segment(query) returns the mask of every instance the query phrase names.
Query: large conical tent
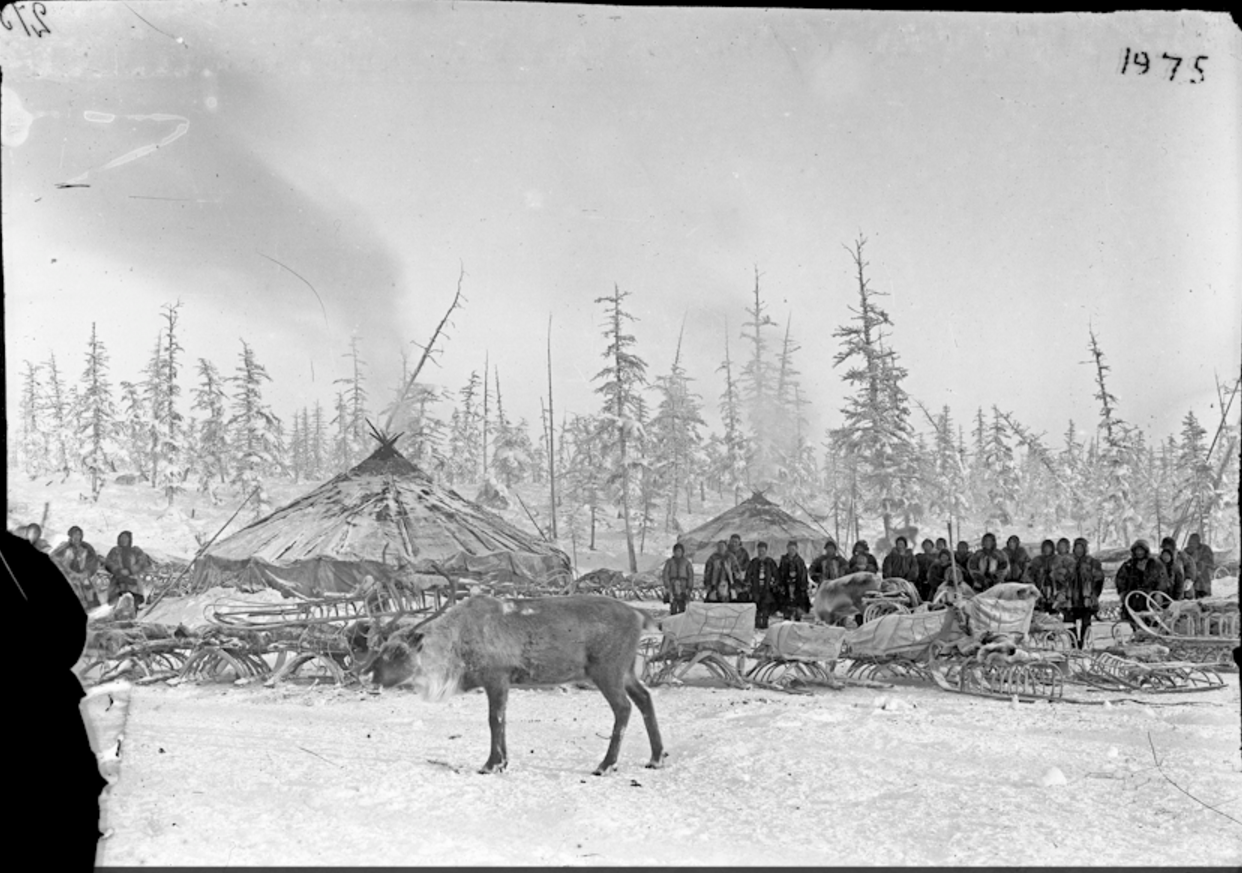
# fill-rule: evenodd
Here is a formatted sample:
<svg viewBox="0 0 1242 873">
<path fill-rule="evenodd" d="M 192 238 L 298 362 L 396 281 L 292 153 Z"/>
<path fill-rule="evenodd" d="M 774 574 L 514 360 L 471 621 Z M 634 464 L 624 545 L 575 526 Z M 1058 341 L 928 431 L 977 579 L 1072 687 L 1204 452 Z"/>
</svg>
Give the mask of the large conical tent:
<svg viewBox="0 0 1242 873">
<path fill-rule="evenodd" d="M 558 549 L 531 536 L 455 492 L 436 485 L 430 477 L 396 451 L 394 438 L 379 437 L 381 445 L 369 458 L 302 497 L 216 543 L 195 562 L 192 581 L 196 591 L 219 584 L 252 591 L 272 587 L 309 596 L 351 592 L 369 575 L 379 578 L 403 577 L 415 582 L 431 582 L 438 566 L 451 575 L 505 581 L 544 581 L 570 577 L 570 559 Z"/>
<path fill-rule="evenodd" d="M 752 558 L 756 556 L 756 543 L 766 541 L 769 547 L 769 555 L 776 557 L 785 553 L 787 541 L 794 540 L 798 542 L 799 552 L 807 562 L 820 553 L 827 537 L 825 533 L 798 519 L 759 493 L 754 493 L 752 497 L 680 537 L 677 541 L 685 547 L 686 556 L 696 563 L 703 563 L 716 548 L 716 543 L 737 534 Z"/>
</svg>

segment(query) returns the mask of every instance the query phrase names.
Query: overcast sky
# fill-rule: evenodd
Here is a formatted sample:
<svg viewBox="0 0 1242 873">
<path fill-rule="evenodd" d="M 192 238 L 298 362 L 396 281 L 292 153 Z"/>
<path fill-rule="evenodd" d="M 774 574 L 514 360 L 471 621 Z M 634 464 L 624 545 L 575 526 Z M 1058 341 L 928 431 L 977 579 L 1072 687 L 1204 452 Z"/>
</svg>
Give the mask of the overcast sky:
<svg viewBox="0 0 1242 873">
<path fill-rule="evenodd" d="M 498 367 L 508 413 L 538 421 L 546 324 L 551 312 L 558 412 L 594 411 L 590 379 L 602 365 L 598 298 L 618 283 L 631 297 L 635 333 L 652 377 L 667 372 L 684 317 L 686 365 L 715 422 L 725 335 L 736 356 L 756 264 L 773 319 L 791 324 L 816 436 L 839 422 L 844 392 L 831 335 L 858 294 L 845 244 L 865 233 L 873 288 L 884 292 L 911 395 L 964 421 L 976 407 L 997 404 L 1056 441 L 1070 416 L 1091 427 L 1098 416 L 1086 348 L 1092 322 L 1108 355 L 1120 416 L 1164 436 L 1191 407 L 1215 427 L 1213 375 L 1232 379 L 1242 358 L 1241 40 L 1228 17 L 1199 15 L 1032 16 L 691 9 L 473 3 L 47 3 L 46 37 L 0 39 L 4 81 L 3 199 L 7 390 L 14 410 L 22 361 L 56 356 L 76 379 L 93 320 L 113 355 L 113 382 L 136 378 L 160 328 L 160 304 L 182 300 L 186 397 L 198 356 L 232 372 L 244 336 L 275 379 L 266 395 L 282 417 L 318 397 L 328 405 L 352 334 L 360 335 L 373 397 L 389 398 L 405 343 L 425 340 L 451 299 L 462 262 L 466 299 L 430 380 L 456 391 L 487 354 Z M 1146 77 L 1121 72 L 1127 46 L 1157 59 Z M 1172 83 L 1161 52 L 1187 57 Z"/>
</svg>

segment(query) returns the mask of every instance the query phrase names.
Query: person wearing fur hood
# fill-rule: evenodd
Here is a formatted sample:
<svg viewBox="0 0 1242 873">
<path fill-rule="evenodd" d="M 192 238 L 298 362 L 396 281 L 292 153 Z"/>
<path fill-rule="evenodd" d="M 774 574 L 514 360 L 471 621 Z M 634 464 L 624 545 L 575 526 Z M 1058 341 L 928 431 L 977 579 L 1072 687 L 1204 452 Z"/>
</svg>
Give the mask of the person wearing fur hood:
<svg viewBox="0 0 1242 873">
<path fill-rule="evenodd" d="M 1070 563 L 1066 563 L 1063 555 L 1055 556 L 1054 561 L 1061 565 L 1065 574 L 1065 606 L 1062 619 L 1070 625 L 1075 637 L 1075 644 L 1080 649 L 1084 647 L 1092 620 L 1098 613 L 1100 596 L 1104 588 L 1105 575 L 1101 561 L 1088 554 L 1088 540 L 1080 537 L 1074 541 Z"/>
<path fill-rule="evenodd" d="M 1160 561 L 1152 556 L 1150 548 L 1145 540 L 1139 538 L 1131 548 L 1131 558 L 1122 564 L 1117 572 L 1115 581 L 1118 594 L 1123 604 L 1123 614 L 1133 626 L 1134 620 L 1130 613 L 1128 598 L 1132 592 L 1141 591 L 1150 594 L 1160 591 L 1168 594 L 1170 582 Z"/>
</svg>

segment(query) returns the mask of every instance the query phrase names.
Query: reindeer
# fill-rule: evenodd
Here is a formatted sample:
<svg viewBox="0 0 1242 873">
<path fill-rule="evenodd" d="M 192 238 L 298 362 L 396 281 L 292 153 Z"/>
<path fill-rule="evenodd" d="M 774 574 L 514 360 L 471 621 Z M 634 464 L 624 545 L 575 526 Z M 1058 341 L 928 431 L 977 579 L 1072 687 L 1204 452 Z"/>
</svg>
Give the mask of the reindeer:
<svg viewBox="0 0 1242 873">
<path fill-rule="evenodd" d="M 883 581 L 879 574 L 866 571 L 860 571 L 834 579 L 823 581 L 816 592 L 813 604 L 812 612 L 819 620 L 829 624 L 842 623 L 851 615 L 857 615 L 860 623 L 864 607 L 863 597 L 866 592 L 881 592 Z"/>
<path fill-rule="evenodd" d="M 632 709 L 631 699 L 642 714 L 651 747 L 650 769 L 660 768 L 666 758 L 651 696 L 634 672 L 639 639 L 644 629 L 659 628 L 648 614 L 612 598 L 595 595 L 582 595 L 510 600 L 475 594 L 443 613 L 413 627 L 393 629 L 397 619 L 389 623 L 387 638 L 357 625 L 350 636 L 359 676 L 370 673 L 376 686 L 391 687 L 409 683 L 428 700 L 439 701 L 459 691 L 484 688 L 489 703 L 490 755 L 479 772 L 486 774 L 504 771 L 508 761 L 505 734 L 505 714 L 510 686 L 557 685 L 591 679 L 614 710 L 614 725 L 607 753 L 593 775 L 601 775 L 613 771 Z"/>
</svg>

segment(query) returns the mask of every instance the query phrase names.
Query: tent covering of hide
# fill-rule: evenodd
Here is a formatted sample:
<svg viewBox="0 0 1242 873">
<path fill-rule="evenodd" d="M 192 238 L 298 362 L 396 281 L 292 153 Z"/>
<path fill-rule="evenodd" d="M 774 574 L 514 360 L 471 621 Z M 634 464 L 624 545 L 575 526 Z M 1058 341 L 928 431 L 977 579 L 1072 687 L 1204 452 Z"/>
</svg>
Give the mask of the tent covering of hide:
<svg viewBox="0 0 1242 873">
<path fill-rule="evenodd" d="M 787 543 L 790 539 L 797 541 L 800 553 L 808 563 L 822 552 L 824 542 L 829 538 L 824 532 L 798 519 L 759 493 L 755 493 L 752 497 L 683 535 L 677 541 L 684 546 L 688 559 L 702 564 L 714 551 L 719 540 L 727 540 L 736 533 L 752 558 L 757 555 L 756 543 L 760 541 L 767 542 L 769 555 L 776 558 L 785 553 Z"/>
<path fill-rule="evenodd" d="M 193 591 L 221 585 L 248 591 L 276 588 L 286 593 L 315 597 L 353 592 L 367 575 L 423 588 L 447 583 L 435 567 L 455 576 L 505 582 L 542 582 L 571 576 L 569 559 L 562 551 L 532 536 L 453 491 L 440 486 L 396 450 L 395 439 L 381 439 L 381 446 L 367 459 L 300 498 L 216 543 L 197 559 L 193 571 Z"/>
</svg>

